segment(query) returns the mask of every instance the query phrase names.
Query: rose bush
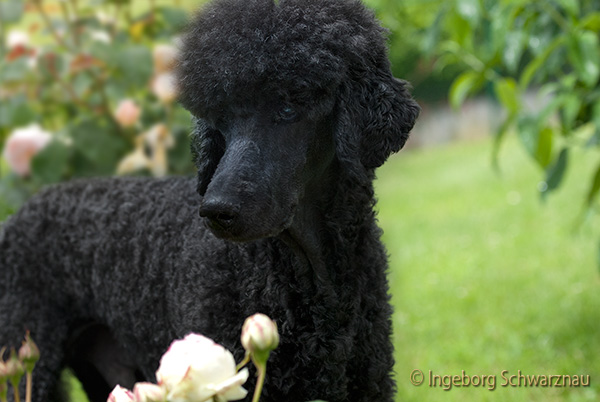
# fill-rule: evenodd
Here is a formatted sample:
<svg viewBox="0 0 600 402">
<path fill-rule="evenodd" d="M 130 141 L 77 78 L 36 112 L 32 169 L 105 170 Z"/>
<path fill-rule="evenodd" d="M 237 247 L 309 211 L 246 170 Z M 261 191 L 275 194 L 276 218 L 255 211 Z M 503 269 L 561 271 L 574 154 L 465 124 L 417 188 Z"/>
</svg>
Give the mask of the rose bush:
<svg viewBox="0 0 600 402">
<path fill-rule="evenodd" d="M 130 0 L 96 2 L 93 7 L 82 1 L 56 2 L 37 0 L 2 0 L 0 16 L 0 148 L 3 156 L 0 160 L 0 222 L 43 185 L 77 177 L 114 175 L 122 161 L 135 152 L 142 152 L 144 163 L 129 164 L 136 169 L 119 170 L 123 174 L 144 174 L 148 175 L 187 174 L 194 171 L 189 152 L 188 132 L 191 126 L 189 114 L 175 103 L 176 93 L 172 78 L 172 70 L 177 56 L 176 37 L 185 24 L 188 12 L 179 8 L 140 2 L 132 9 Z M 34 124 L 49 135 L 40 147 L 38 142 L 24 141 L 9 142 L 10 138 L 22 136 L 16 131 Z M 154 156 L 141 138 L 158 125 L 162 125 L 159 157 Z"/>
</svg>

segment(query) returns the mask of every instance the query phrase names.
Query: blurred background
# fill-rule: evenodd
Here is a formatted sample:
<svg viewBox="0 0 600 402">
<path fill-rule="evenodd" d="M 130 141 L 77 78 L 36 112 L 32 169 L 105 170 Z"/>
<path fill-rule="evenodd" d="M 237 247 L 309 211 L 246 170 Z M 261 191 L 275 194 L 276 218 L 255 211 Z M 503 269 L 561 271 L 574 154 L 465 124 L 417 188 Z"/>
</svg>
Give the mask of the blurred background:
<svg viewBox="0 0 600 402">
<path fill-rule="evenodd" d="M 409 80 L 423 111 L 406 148 L 378 171 L 377 186 L 379 219 L 390 256 L 390 283 L 393 297 L 398 401 L 594 401 L 600 399 L 600 231 L 598 215 L 600 184 L 600 4 L 595 0 L 446 0 L 365 0 L 389 30 L 390 58 L 395 76 Z M 81 0 L 0 0 L 0 223 L 43 185 L 92 176 L 193 174 L 188 139 L 190 115 L 177 105 L 172 70 L 177 51 L 177 37 L 191 12 L 203 1 Z M 449 387 L 412 386 L 409 375 L 416 369 L 435 375 L 497 376 L 494 391 L 485 386 Z M 506 374 L 589 376 L 589 386 L 557 387 L 503 386 L 502 371 Z M 75 400 L 86 401 L 72 379 Z"/>
</svg>

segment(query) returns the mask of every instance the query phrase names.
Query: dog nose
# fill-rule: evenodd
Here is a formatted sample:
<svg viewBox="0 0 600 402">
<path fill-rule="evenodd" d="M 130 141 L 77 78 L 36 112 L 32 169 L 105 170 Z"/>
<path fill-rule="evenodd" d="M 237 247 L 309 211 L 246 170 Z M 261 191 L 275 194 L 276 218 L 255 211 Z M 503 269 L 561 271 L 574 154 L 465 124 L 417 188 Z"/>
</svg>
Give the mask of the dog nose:
<svg viewBox="0 0 600 402">
<path fill-rule="evenodd" d="M 199 215 L 210 220 L 210 223 L 219 227 L 219 228 L 226 229 L 232 226 L 239 214 L 239 209 L 240 208 L 219 199 L 205 199 L 202 203 L 199 209 Z"/>
</svg>

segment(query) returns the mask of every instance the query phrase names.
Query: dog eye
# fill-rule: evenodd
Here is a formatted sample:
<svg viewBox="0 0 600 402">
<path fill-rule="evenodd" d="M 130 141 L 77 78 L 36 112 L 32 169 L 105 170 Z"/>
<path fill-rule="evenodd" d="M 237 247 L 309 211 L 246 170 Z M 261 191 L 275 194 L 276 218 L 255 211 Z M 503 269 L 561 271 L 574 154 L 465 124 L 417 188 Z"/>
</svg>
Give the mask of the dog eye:
<svg viewBox="0 0 600 402">
<path fill-rule="evenodd" d="M 292 122 L 296 120 L 298 116 L 298 114 L 295 109 L 289 106 L 283 106 L 285 107 L 281 108 L 277 114 L 277 119 L 275 120 L 282 122 Z"/>
</svg>

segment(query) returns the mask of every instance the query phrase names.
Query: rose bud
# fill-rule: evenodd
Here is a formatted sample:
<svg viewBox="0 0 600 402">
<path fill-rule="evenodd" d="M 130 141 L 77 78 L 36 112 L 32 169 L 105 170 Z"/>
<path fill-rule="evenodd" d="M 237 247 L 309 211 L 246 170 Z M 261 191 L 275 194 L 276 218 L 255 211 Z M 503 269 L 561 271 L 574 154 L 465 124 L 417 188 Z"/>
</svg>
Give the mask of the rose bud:
<svg viewBox="0 0 600 402">
<path fill-rule="evenodd" d="M 15 350 L 13 348 L 9 359 L 4 363 L 6 364 L 7 376 L 11 383 L 18 383 L 25 372 L 25 370 L 22 363 L 19 359 Z"/>
<path fill-rule="evenodd" d="M 275 349 L 279 343 L 279 336 L 276 324 L 268 316 L 258 313 L 247 318 L 244 323 L 242 330 L 241 341 L 244 348 L 250 353 L 263 352 L 269 352 Z"/>
<path fill-rule="evenodd" d="M 27 372 L 32 372 L 35 365 L 40 357 L 40 353 L 39 349 L 35 343 L 31 338 L 29 331 L 28 331 L 20 349 L 18 353 L 19 358 L 22 362 Z"/>
</svg>

